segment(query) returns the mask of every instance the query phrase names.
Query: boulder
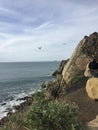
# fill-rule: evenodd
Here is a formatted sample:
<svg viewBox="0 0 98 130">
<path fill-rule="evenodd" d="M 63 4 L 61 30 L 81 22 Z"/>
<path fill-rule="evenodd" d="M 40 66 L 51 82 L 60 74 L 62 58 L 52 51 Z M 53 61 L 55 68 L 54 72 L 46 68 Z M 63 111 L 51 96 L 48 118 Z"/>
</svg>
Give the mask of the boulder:
<svg viewBox="0 0 98 130">
<path fill-rule="evenodd" d="M 91 78 L 87 81 L 86 86 L 86 91 L 89 97 L 94 100 L 98 100 L 98 78 Z"/>
<path fill-rule="evenodd" d="M 86 130 L 98 130 L 98 114 L 95 119 L 90 121 L 87 123 L 87 127 L 88 129 Z"/>
</svg>

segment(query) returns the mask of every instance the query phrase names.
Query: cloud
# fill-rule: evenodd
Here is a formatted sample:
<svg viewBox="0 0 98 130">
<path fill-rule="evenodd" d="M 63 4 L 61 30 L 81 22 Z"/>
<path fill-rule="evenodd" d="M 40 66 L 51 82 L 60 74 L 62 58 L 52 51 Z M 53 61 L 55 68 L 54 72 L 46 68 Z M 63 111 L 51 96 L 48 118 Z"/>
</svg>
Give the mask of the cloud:
<svg viewBox="0 0 98 130">
<path fill-rule="evenodd" d="M 98 4 L 97 0 L 96 0 L 92 2 L 92 0 L 86 1 L 70 0 L 72 1 L 66 0 L 49 0 L 51 1 L 45 0 L 14 0 L 16 1 L 10 0 L 0 0 L 0 61 L 19 61 L 52 60 L 60 60 L 64 57 L 65 59 L 69 57 L 72 53 L 74 49 L 77 45 L 84 35 L 88 35 L 93 32 L 98 30 L 98 25 L 97 27 L 98 19 Z M 38 50 L 39 45 L 40 46 L 44 47 L 40 50 Z M 64 46 L 62 46 L 62 43 L 68 43 Z"/>
</svg>

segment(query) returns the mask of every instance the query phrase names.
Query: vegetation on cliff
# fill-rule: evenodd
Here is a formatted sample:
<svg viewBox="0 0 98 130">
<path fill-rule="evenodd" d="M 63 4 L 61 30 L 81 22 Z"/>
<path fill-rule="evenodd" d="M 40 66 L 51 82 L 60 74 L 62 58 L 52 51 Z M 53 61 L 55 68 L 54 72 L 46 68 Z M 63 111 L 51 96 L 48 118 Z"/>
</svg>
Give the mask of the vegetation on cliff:
<svg viewBox="0 0 98 130">
<path fill-rule="evenodd" d="M 78 112 L 79 110 L 77 106 L 73 104 L 67 104 L 54 101 L 49 101 L 49 100 L 45 98 L 43 91 L 39 92 L 37 92 L 36 95 L 35 101 L 33 103 L 27 111 L 23 113 L 19 112 L 20 113 L 16 113 L 9 117 L 9 119 L 7 123 L 3 126 L 2 126 L 0 130 L 82 130 L 82 126 L 78 116 Z"/>
<path fill-rule="evenodd" d="M 75 73 L 74 73 L 70 82 L 71 86 L 72 85 L 76 84 L 79 80 L 86 78 L 84 76 L 84 71 L 77 69 Z"/>
</svg>

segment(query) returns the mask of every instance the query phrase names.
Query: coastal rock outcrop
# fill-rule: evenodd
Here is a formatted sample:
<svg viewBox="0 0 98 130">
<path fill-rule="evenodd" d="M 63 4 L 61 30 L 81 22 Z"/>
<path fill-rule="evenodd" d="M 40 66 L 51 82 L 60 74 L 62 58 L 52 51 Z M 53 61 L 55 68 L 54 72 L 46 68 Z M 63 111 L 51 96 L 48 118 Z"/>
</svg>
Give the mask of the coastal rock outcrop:
<svg viewBox="0 0 98 130">
<path fill-rule="evenodd" d="M 52 74 L 54 76 L 61 75 L 65 65 L 68 61 L 69 59 L 65 60 L 62 60 L 60 64 L 58 69 Z"/>
<path fill-rule="evenodd" d="M 95 75 L 95 72 L 94 75 L 91 73 L 90 73 L 88 81 L 87 80 L 84 76 L 85 69 L 87 68 L 87 64 L 91 62 L 95 57 L 97 63 L 98 61 L 98 33 L 96 32 L 95 32 L 88 36 L 85 36 L 79 43 L 75 50 L 70 58 L 64 66 L 62 70 L 59 74 L 57 73 L 55 82 L 48 85 L 47 90 L 47 95 L 52 98 L 56 97 L 54 98 L 60 97 L 58 100 L 66 102 L 73 102 L 77 104 L 79 106 L 80 110 L 81 119 L 82 119 L 87 122 L 95 118 L 95 117 L 98 113 L 98 102 L 94 101 L 89 98 L 91 98 L 95 100 L 98 100 L 98 78 L 94 77 Z M 88 126 L 88 129 L 85 130 L 93 130 L 98 129 L 98 117 L 96 121 L 97 122 L 93 122 L 97 124 L 95 125 L 94 123 L 92 127 L 90 121 L 87 126 Z M 60 78 L 57 77 L 58 74 Z M 76 83 L 75 82 L 78 80 L 78 82 Z M 73 81 L 75 84 L 72 84 Z M 87 71 L 87 76 L 85 77 L 88 77 Z M 63 83 L 65 83 L 65 87 L 64 85 Z M 58 79 L 61 79 L 61 81 L 59 80 Z M 86 85 L 86 90 L 85 88 Z"/>
<path fill-rule="evenodd" d="M 63 60 L 61 63 L 59 69 L 55 71 L 53 75 L 57 76 L 56 77 L 55 83 L 52 83 L 52 85 L 49 84 L 47 88 L 47 93 L 48 91 L 50 95 L 54 95 L 54 91 L 57 91 L 55 92 L 57 96 L 61 93 L 63 93 L 63 89 L 65 91 L 66 88 L 69 88 L 69 86 L 73 86 L 77 83 L 79 82 L 77 81 L 85 81 L 87 80 L 84 75 L 85 70 L 88 63 L 91 62 L 95 57 L 97 62 L 98 62 L 98 33 L 96 32 L 95 32 L 93 33 L 89 36 L 84 36 L 84 38 L 80 41 L 78 45 L 74 51 L 71 57 L 67 60 Z"/>
<path fill-rule="evenodd" d="M 85 36 L 80 42 L 76 48 L 68 62 L 64 65 L 64 68 L 62 72 L 62 80 L 64 80 L 68 86 L 68 83 L 69 85 L 71 81 L 74 76 L 76 75 L 77 71 L 84 71 L 86 67 L 86 66 L 89 62 L 93 60 L 93 58 L 96 58 L 97 62 L 98 60 L 98 33 L 96 32 L 95 32 L 89 36 Z"/>
</svg>

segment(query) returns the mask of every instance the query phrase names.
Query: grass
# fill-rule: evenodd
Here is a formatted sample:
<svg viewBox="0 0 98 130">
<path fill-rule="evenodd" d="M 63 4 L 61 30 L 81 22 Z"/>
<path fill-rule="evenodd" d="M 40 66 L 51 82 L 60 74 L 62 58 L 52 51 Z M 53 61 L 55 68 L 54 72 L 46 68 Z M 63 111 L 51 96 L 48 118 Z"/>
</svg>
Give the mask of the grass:
<svg viewBox="0 0 98 130">
<path fill-rule="evenodd" d="M 80 80 L 84 78 L 84 72 L 78 69 L 77 69 L 73 76 L 72 75 L 71 84 L 72 85 L 76 84 L 79 80 Z"/>
</svg>

